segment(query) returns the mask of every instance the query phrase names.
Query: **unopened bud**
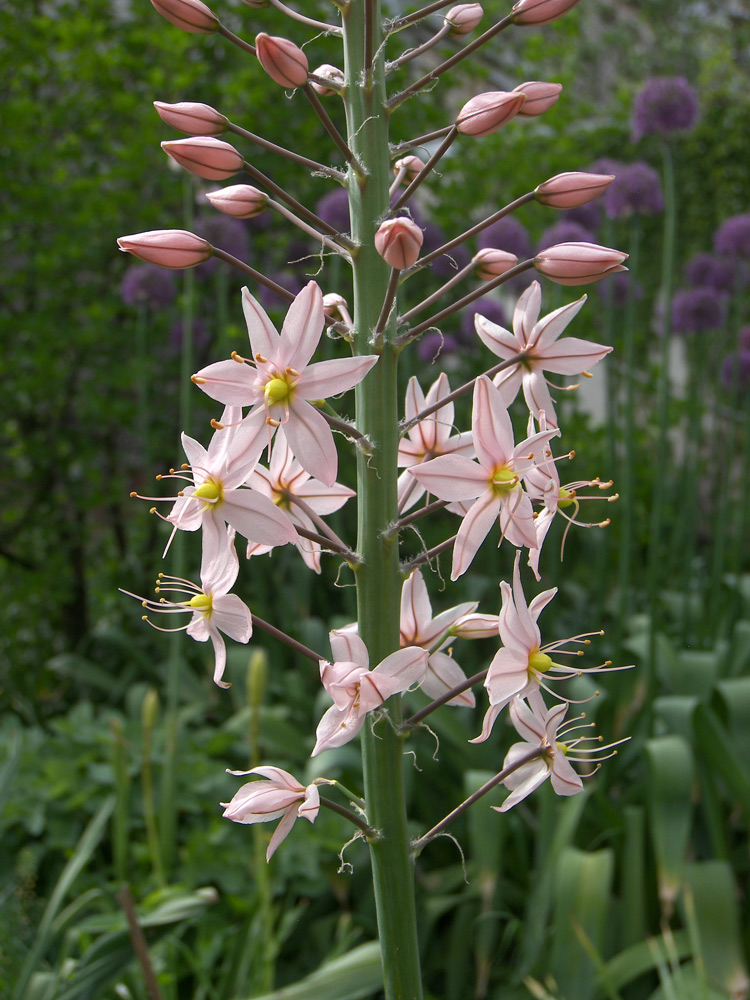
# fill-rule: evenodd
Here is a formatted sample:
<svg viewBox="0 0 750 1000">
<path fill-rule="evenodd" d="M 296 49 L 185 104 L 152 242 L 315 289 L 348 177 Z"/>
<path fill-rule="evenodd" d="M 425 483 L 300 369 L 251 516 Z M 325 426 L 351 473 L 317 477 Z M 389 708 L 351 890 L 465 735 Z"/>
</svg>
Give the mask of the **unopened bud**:
<svg viewBox="0 0 750 1000">
<path fill-rule="evenodd" d="M 577 4 L 580 0 L 519 0 L 512 8 L 511 15 L 513 22 L 518 25 L 542 25 L 553 22 L 564 15 Z"/>
<path fill-rule="evenodd" d="M 330 64 L 322 64 L 314 70 L 313 75 L 326 80 L 330 80 L 333 85 L 332 87 L 327 87 L 320 83 L 311 80 L 311 87 L 321 96 L 326 97 L 338 94 L 345 83 L 345 77 L 343 71 L 336 67 Z"/>
<path fill-rule="evenodd" d="M 423 232 L 409 217 L 399 217 L 383 222 L 376 233 L 374 241 L 376 250 L 392 268 L 401 270 L 411 267 L 417 260 L 423 241 Z"/>
<path fill-rule="evenodd" d="M 184 269 L 196 266 L 212 256 L 213 248 L 206 240 L 190 232 L 182 230 L 157 230 L 121 237 L 117 241 L 119 248 L 134 255 L 140 260 L 170 269 Z"/>
<path fill-rule="evenodd" d="M 295 43 L 285 38 L 261 33 L 256 36 L 256 55 L 265 72 L 278 84 L 289 89 L 300 87 L 307 83 L 308 73 L 308 61 L 304 52 Z"/>
<path fill-rule="evenodd" d="M 339 314 L 340 309 L 348 310 L 347 302 L 343 296 L 338 293 L 328 293 L 323 296 L 323 305 L 324 315 L 330 318 L 336 318 Z"/>
<path fill-rule="evenodd" d="M 517 255 L 495 248 L 486 248 L 479 251 L 472 259 L 475 274 L 481 281 L 489 281 L 507 272 L 518 263 Z"/>
<path fill-rule="evenodd" d="M 184 168 L 201 177 L 211 180 L 221 180 L 232 176 L 242 169 L 244 161 L 242 157 L 233 146 L 224 141 L 209 137 L 196 136 L 198 137 L 162 142 L 161 145 L 165 152 Z"/>
<path fill-rule="evenodd" d="M 558 284 L 572 286 L 593 283 L 612 273 L 628 270 L 622 265 L 629 255 L 616 250 L 585 242 L 570 242 L 556 245 L 543 250 L 535 258 L 534 265 L 537 270 Z"/>
<path fill-rule="evenodd" d="M 217 136 L 226 131 L 228 119 L 209 106 L 201 103 L 185 102 L 174 104 L 168 104 L 155 100 L 154 105 L 160 117 L 165 123 L 178 130 L 191 136 Z"/>
<path fill-rule="evenodd" d="M 516 86 L 513 92 L 525 93 L 526 99 L 518 114 L 523 117 L 533 117 L 543 114 L 557 103 L 562 89 L 562 84 L 537 81 L 529 81 Z"/>
<path fill-rule="evenodd" d="M 450 28 L 449 33 L 450 37 L 461 37 L 468 34 L 476 28 L 482 19 L 484 12 L 481 4 L 477 3 L 459 5 L 450 9 L 444 17 L 444 24 Z"/>
<path fill-rule="evenodd" d="M 159 708 L 160 706 L 158 692 L 153 688 L 149 688 L 144 696 L 142 704 L 141 717 L 144 730 L 153 731 L 158 720 Z"/>
<path fill-rule="evenodd" d="M 237 184 L 214 191 L 206 193 L 206 197 L 213 207 L 225 214 L 241 219 L 255 218 L 267 209 L 269 198 L 267 194 L 252 186 L 244 184 Z"/>
<path fill-rule="evenodd" d="M 480 137 L 487 136 L 500 128 L 518 114 L 526 99 L 525 94 L 512 92 L 494 91 L 480 94 L 468 101 L 461 110 L 456 119 L 456 125 L 460 133 L 471 136 Z"/>
<path fill-rule="evenodd" d="M 396 175 L 403 169 L 405 172 L 402 183 L 406 184 L 410 183 L 421 171 L 424 168 L 425 164 L 420 158 L 414 155 L 409 155 L 395 161 L 393 169 Z"/>
<path fill-rule="evenodd" d="M 251 8 L 256 9 L 262 9 L 268 7 L 270 4 L 270 0 L 243 0 L 244 3 Z"/>
<path fill-rule="evenodd" d="M 574 208 L 587 203 L 602 194 L 615 178 L 614 175 L 596 174 L 581 172 L 566 172 L 555 176 L 539 185 L 534 192 L 535 199 L 540 203 L 558 209 L 567 209 Z"/>
<path fill-rule="evenodd" d="M 251 707 L 257 709 L 262 703 L 266 688 L 268 672 L 268 657 L 266 651 L 259 647 L 252 651 L 249 661 L 247 676 L 247 684 L 248 700 Z"/>
<path fill-rule="evenodd" d="M 204 33 L 208 34 L 216 32 L 220 26 L 220 21 L 210 8 L 200 0 L 151 0 L 153 6 L 165 19 L 188 33 Z"/>
</svg>

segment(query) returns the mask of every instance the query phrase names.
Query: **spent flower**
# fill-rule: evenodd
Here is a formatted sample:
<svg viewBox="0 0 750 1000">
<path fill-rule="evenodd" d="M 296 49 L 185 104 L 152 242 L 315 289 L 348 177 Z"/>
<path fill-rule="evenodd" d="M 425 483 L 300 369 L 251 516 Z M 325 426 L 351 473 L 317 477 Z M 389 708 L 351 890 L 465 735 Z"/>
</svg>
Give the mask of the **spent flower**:
<svg viewBox="0 0 750 1000">
<path fill-rule="evenodd" d="M 318 785 L 314 782 L 307 786 L 300 785 L 289 772 L 274 766 L 259 766 L 246 771 L 229 771 L 228 773 L 239 776 L 256 775 L 262 780 L 248 782 L 239 789 L 228 803 L 220 803 L 225 810 L 222 816 L 242 825 L 281 820 L 272 836 L 266 852 L 267 862 L 289 833 L 297 818 L 305 818 L 312 824 L 317 816 L 320 805 Z"/>
</svg>

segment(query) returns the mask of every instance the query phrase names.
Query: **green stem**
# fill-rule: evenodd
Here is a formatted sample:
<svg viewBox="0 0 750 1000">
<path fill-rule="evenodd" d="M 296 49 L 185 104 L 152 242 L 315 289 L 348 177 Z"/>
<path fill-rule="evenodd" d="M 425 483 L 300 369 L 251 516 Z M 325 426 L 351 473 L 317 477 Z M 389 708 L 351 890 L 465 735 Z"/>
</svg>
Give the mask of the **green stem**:
<svg viewBox="0 0 750 1000">
<path fill-rule="evenodd" d="M 370 338 L 377 326 L 391 271 L 373 247 L 377 222 L 389 212 L 389 178 L 388 117 L 386 113 L 380 6 L 378 0 L 353 0 L 343 14 L 348 142 L 355 156 L 368 173 L 349 172 L 349 193 L 352 236 L 361 247 L 353 266 L 355 350 L 360 354 L 372 353 Z M 397 454 L 398 448 L 397 353 L 392 344 L 395 325 L 395 310 L 385 328 L 379 361 L 357 388 L 357 428 L 375 444 L 370 458 L 358 452 L 358 549 L 363 561 L 356 569 L 359 634 L 367 646 L 372 666 L 399 648 L 399 609 L 401 585 L 397 538 L 384 538 L 384 530 L 397 519 Z M 392 698 L 386 704 L 391 717 L 362 730 L 364 785 L 369 822 L 383 837 L 370 843 L 375 898 L 386 1000 L 421 1000 L 422 992 L 417 937 L 413 863 L 410 854 L 403 776 L 403 738 L 396 729 L 401 720 L 401 698 Z M 366 75 L 369 52 L 380 52 Z"/>
</svg>

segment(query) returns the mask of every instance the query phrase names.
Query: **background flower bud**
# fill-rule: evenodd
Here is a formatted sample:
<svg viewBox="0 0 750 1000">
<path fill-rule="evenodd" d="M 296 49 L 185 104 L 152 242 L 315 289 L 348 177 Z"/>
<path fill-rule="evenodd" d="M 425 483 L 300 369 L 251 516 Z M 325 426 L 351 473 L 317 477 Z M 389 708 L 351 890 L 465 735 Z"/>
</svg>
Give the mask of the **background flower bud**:
<svg viewBox="0 0 750 1000">
<path fill-rule="evenodd" d="M 156 230 L 120 237 L 117 242 L 120 249 L 131 253 L 141 260 L 170 269 L 183 269 L 196 266 L 212 256 L 213 248 L 205 239 L 185 230 Z"/>
<path fill-rule="evenodd" d="M 151 0 L 153 6 L 165 19 L 188 33 L 214 33 L 220 28 L 220 21 L 207 5 L 199 0 Z"/>
<path fill-rule="evenodd" d="M 526 99 L 522 107 L 517 114 L 523 117 L 533 117 L 543 114 L 557 103 L 562 89 L 562 84 L 537 81 L 530 81 L 521 84 L 514 88 L 513 93 L 525 93 Z"/>
<path fill-rule="evenodd" d="M 235 148 L 228 143 L 214 138 L 197 136 L 193 138 L 164 142 L 160 143 L 165 152 L 184 168 L 201 177 L 212 180 L 221 180 L 232 176 L 242 169 L 244 161 Z"/>
<path fill-rule="evenodd" d="M 583 205 L 601 195 L 614 180 L 614 175 L 596 174 L 581 172 L 566 172 L 555 176 L 539 185 L 534 191 L 535 199 L 541 204 L 560 209 L 569 209 Z"/>
<path fill-rule="evenodd" d="M 206 197 L 213 207 L 225 214 L 241 219 L 254 218 L 266 210 L 269 198 L 267 194 L 252 186 L 243 184 L 229 186 L 212 192 L 206 193 Z"/>
<path fill-rule="evenodd" d="M 414 155 L 409 155 L 395 161 L 393 168 L 396 175 L 402 168 L 406 170 L 402 183 L 406 184 L 410 183 L 425 166 L 424 162 L 418 157 Z"/>
<path fill-rule="evenodd" d="M 513 7 L 511 15 L 515 24 L 520 25 L 543 25 L 556 20 L 564 15 L 577 4 L 580 0 L 519 0 Z"/>
<path fill-rule="evenodd" d="M 335 85 L 332 87 L 326 87 L 321 84 L 311 80 L 311 85 L 318 94 L 325 97 L 338 94 L 340 89 L 344 87 L 345 81 L 344 72 L 337 67 L 330 64 L 322 64 L 313 71 L 313 75 L 325 79 L 329 80 Z"/>
<path fill-rule="evenodd" d="M 480 137 L 488 135 L 497 130 L 518 114 L 526 99 L 525 94 L 512 92 L 495 91 L 478 94 L 464 105 L 456 119 L 456 124 L 460 133 L 471 136 Z"/>
<path fill-rule="evenodd" d="M 377 251 L 391 267 L 398 269 L 404 269 L 412 266 L 417 260 L 423 241 L 423 232 L 409 217 L 399 217 L 383 222 L 376 233 L 374 242 Z"/>
<path fill-rule="evenodd" d="M 338 293 L 326 293 L 323 297 L 323 307 L 325 315 L 330 318 L 338 318 L 340 306 L 347 310 L 348 308 L 347 303 L 344 297 Z"/>
<path fill-rule="evenodd" d="M 518 263 L 518 258 L 513 254 L 503 250 L 494 248 L 486 248 L 479 251 L 472 259 L 475 266 L 474 272 L 481 281 L 488 281 L 507 272 Z"/>
<path fill-rule="evenodd" d="M 535 258 L 534 267 L 556 283 L 572 286 L 593 283 L 610 274 L 628 269 L 622 265 L 629 255 L 617 250 L 583 242 L 569 242 L 555 245 L 540 252 Z"/>
<path fill-rule="evenodd" d="M 294 43 L 287 38 L 260 33 L 255 40 L 257 57 L 265 72 L 278 84 L 289 89 L 300 87 L 307 83 L 308 73 L 308 60 L 303 51 Z"/>
<path fill-rule="evenodd" d="M 170 126 L 191 136 L 217 136 L 226 131 L 228 119 L 209 106 L 201 103 L 185 102 L 174 104 L 168 104 L 155 100 L 154 105 L 161 119 Z"/>
<path fill-rule="evenodd" d="M 444 17 L 444 23 L 450 28 L 449 35 L 453 37 L 461 37 L 470 33 L 481 22 L 484 12 L 480 3 L 460 4 L 450 9 Z"/>
</svg>

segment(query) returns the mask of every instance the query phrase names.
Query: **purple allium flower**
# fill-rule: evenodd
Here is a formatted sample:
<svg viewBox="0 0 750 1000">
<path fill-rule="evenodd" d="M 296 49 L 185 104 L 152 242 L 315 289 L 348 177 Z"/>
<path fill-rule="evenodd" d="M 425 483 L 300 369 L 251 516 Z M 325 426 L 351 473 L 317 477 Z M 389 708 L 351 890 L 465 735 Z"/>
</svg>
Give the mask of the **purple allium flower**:
<svg viewBox="0 0 750 1000">
<path fill-rule="evenodd" d="M 648 80 L 636 97 L 631 121 L 632 139 L 636 141 L 649 134 L 666 134 L 686 131 L 692 128 L 698 118 L 699 108 L 698 97 L 684 76 L 672 77 L 662 76 Z"/>
<path fill-rule="evenodd" d="M 587 172 L 598 174 L 612 175 L 616 176 L 623 167 L 623 163 L 608 157 L 601 157 L 595 161 L 587 168 Z"/>
<path fill-rule="evenodd" d="M 725 357 L 722 367 L 721 376 L 722 383 L 729 389 L 747 389 L 750 385 L 750 350 L 741 350 L 737 353 Z"/>
<path fill-rule="evenodd" d="M 350 230 L 350 222 L 348 196 L 346 191 L 342 188 L 336 188 L 324 196 L 316 203 L 314 211 L 322 220 L 340 232 L 347 234 Z"/>
<path fill-rule="evenodd" d="M 575 222 L 564 219 L 545 230 L 539 240 L 538 250 L 543 250 L 561 243 L 575 242 L 596 243 L 596 239 L 594 235 L 579 224 Z"/>
<path fill-rule="evenodd" d="M 677 292 L 674 296 L 672 302 L 672 328 L 675 333 L 689 334 L 713 330 L 721 326 L 724 319 L 724 313 L 722 297 L 712 288 L 700 287 Z"/>
<path fill-rule="evenodd" d="M 628 165 L 620 164 L 617 169 L 616 179 L 603 195 L 606 213 L 611 218 L 627 217 L 631 214 L 655 214 L 664 211 L 664 201 L 659 174 L 645 162 L 639 161 Z"/>
<path fill-rule="evenodd" d="M 230 216 L 218 214 L 198 218 L 195 223 L 195 232 L 213 245 L 241 260 L 246 260 L 249 253 L 249 240 L 245 224 L 241 221 Z M 205 278 L 215 273 L 219 265 L 219 261 L 213 258 L 200 265 L 196 273 L 201 277 Z"/>
<path fill-rule="evenodd" d="M 209 344 L 211 340 L 211 335 L 205 323 L 199 318 L 194 318 L 192 322 L 192 338 L 193 348 L 198 351 L 204 350 Z M 177 354 L 181 350 L 183 338 L 183 323 L 181 320 L 172 325 L 170 332 L 169 344 L 171 349 Z"/>
<path fill-rule="evenodd" d="M 512 217 L 505 217 L 487 227 L 478 237 L 478 249 L 493 248 L 500 249 L 516 255 L 520 262 L 534 256 L 531 241 L 525 228 L 522 224 Z"/>
<path fill-rule="evenodd" d="M 750 259 L 750 213 L 733 216 L 723 222 L 714 235 L 714 247 L 716 252 L 730 256 L 738 255 Z"/>
<path fill-rule="evenodd" d="M 417 347 L 417 354 L 421 361 L 427 364 L 433 363 L 441 356 L 449 355 L 455 353 L 458 348 L 458 344 L 455 338 L 450 335 L 442 335 L 436 331 L 430 331 L 423 336 L 418 342 Z"/>
<path fill-rule="evenodd" d="M 272 280 L 295 295 L 299 294 L 307 283 L 306 277 L 302 275 L 300 271 L 284 270 L 268 275 Z M 271 312 L 288 308 L 288 303 L 265 285 L 259 285 L 254 289 L 254 293 L 264 309 Z"/>
<path fill-rule="evenodd" d="M 705 252 L 694 255 L 687 263 L 684 270 L 687 285 L 708 287 L 718 292 L 732 292 L 735 284 L 735 270 L 730 260 Z"/>
<path fill-rule="evenodd" d="M 507 328 L 508 324 L 506 313 L 502 305 L 494 299 L 485 296 L 461 311 L 461 325 L 457 336 L 462 344 L 476 346 L 477 338 L 474 322 L 474 316 L 478 313 L 485 317 L 498 326 Z"/>
<path fill-rule="evenodd" d="M 750 352 L 750 325 L 746 325 L 741 327 L 738 334 L 738 343 L 740 352 Z"/>
<path fill-rule="evenodd" d="M 176 295 L 176 286 L 173 272 L 153 264 L 145 263 L 130 265 L 123 274 L 120 289 L 121 297 L 126 304 L 133 306 L 145 305 L 157 309 L 166 308 L 174 299 Z"/>
<path fill-rule="evenodd" d="M 621 307 L 626 305 L 631 295 L 635 301 L 642 301 L 644 293 L 642 285 L 638 282 L 634 282 L 631 274 L 627 272 L 621 272 L 609 276 L 606 281 L 599 282 L 596 287 L 603 301 L 611 301 L 614 306 Z"/>
</svg>

